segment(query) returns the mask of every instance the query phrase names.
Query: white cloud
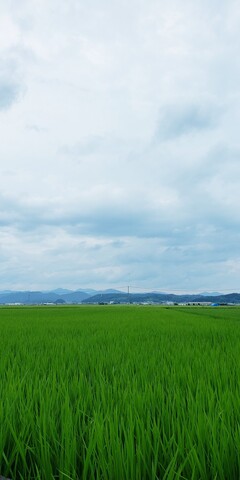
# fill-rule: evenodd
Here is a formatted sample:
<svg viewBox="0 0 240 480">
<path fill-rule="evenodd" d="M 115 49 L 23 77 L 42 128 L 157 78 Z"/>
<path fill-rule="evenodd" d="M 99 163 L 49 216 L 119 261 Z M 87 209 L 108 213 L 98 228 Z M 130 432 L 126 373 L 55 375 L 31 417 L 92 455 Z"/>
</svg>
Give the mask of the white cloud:
<svg viewBox="0 0 240 480">
<path fill-rule="evenodd" d="M 18 44 L 20 35 L 20 31 L 18 27 L 9 14 L 6 13 L 1 15 L 0 20 L 1 41 L 0 44 L 0 52 L 1 52 L 14 47 Z"/>
<path fill-rule="evenodd" d="M 236 242 L 239 226 L 239 105 L 238 20 L 240 13 L 237 2 L 165 0 L 99 2 L 92 0 L 84 4 L 74 0 L 53 2 L 24 0 L 20 2 L 6 2 L 0 6 L 2 40 L 0 44 L 0 122 L 1 134 L 0 157 L 0 223 L 3 287 L 11 287 L 11 282 L 23 288 L 33 285 L 42 287 L 90 285 L 135 283 L 176 288 L 227 288 L 239 282 L 238 258 Z"/>
</svg>

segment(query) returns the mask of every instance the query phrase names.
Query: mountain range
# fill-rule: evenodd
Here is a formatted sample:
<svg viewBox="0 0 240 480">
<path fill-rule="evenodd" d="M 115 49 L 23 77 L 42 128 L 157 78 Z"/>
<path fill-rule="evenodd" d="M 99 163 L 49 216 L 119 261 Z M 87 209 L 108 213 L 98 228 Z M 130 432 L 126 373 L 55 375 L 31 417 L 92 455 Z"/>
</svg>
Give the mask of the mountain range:
<svg viewBox="0 0 240 480">
<path fill-rule="evenodd" d="M 118 303 L 140 303 L 144 302 L 159 303 L 169 302 L 178 303 L 196 302 L 194 303 L 204 302 L 219 303 L 224 304 L 229 303 L 240 304 L 240 293 L 221 294 L 217 292 L 205 292 L 198 294 L 178 294 L 150 292 L 151 293 L 125 293 L 121 291 L 113 289 L 102 290 L 86 289 L 71 290 L 62 288 L 58 288 L 50 291 L 12 291 L 8 290 L 0 291 L 0 304 L 21 304 L 28 305 L 53 303 L 58 304 L 79 304 Z"/>
<path fill-rule="evenodd" d="M 55 303 L 78 304 L 94 295 L 116 294 L 120 294 L 121 292 L 113 289 L 101 290 L 86 289 L 86 290 L 81 289 L 74 291 L 67 289 L 62 288 L 58 288 L 50 291 L 10 291 L 8 290 L 0 291 L 0 304 L 15 304 L 17 303 L 29 305 L 36 304 Z"/>
</svg>

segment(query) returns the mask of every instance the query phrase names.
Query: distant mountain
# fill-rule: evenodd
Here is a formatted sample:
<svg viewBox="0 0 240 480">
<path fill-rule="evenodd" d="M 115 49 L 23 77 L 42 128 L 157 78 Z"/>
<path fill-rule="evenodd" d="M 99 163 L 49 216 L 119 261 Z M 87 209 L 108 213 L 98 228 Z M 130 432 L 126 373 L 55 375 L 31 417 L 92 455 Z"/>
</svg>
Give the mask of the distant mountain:
<svg viewBox="0 0 240 480">
<path fill-rule="evenodd" d="M 73 292 L 73 290 L 61 288 L 56 288 L 58 289 L 51 290 L 49 291 L 57 294 L 57 295 L 61 295 L 71 293 Z"/>
<path fill-rule="evenodd" d="M 39 291 L 33 292 L 26 291 L 24 292 L 13 292 L 6 294 L 0 294 L 0 304 L 14 303 L 29 304 L 55 303 L 54 302 L 60 297 L 56 294 L 54 293 L 47 293 L 37 292 Z"/>
<path fill-rule="evenodd" d="M 97 303 L 107 302 L 105 303 L 113 302 L 118 303 L 141 302 L 145 302 L 162 303 L 166 302 L 183 303 L 193 302 L 196 303 L 202 302 L 219 303 L 231 303 L 240 304 L 240 294 L 236 293 L 229 294 L 225 295 L 214 296 L 191 295 L 160 294 L 156 293 L 131 294 L 123 293 L 111 294 L 98 294 L 91 297 L 82 302 L 86 304 Z"/>
<path fill-rule="evenodd" d="M 73 292 L 62 294 L 60 295 L 54 292 L 31 292 L 27 291 L 25 292 L 13 292 L 6 294 L 0 294 L 0 304 L 16 303 L 27 304 L 36 304 L 53 303 L 57 302 L 58 303 L 81 303 L 82 300 L 86 299 L 90 296 L 83 292 Z"/>
<path fill-rule="evenodd" d="M 61 294 L 61 299 L 62 299 L 67 303 L 80 303 L 84 300 L 88 299 L 91 296 L 85 292 L 77 291 L 66 294 L 62 295 Z"/>
<path fill-rule="evenodd" d="M 108 294 L 112 294 L 117 295 L 115 294 L 123 293 L 116 290 L 108 289 L 110 290 L 105 290 L 99 291 L 93 290 L 94 294 L 94 295 L 86 292 L 88 291 L 81 290 L 77 290 L 77 291 L 66 294 L 61 295 L 61 298 L 67 303 L 81 303 L 81 302 L 86 300 L 86 301 L 96 295 L 100 295 L 99 296 Z"/>
<path fill-rule="evenodd" d="M 114 289 L 94 290 L 96 289 L 78 289 L 77 292 L 82 292 L 87 293 L 92 296 L 95 295 L 99 294 L 116 293 L 123 293 L 122 291 Z"/>
<path fill-rule="evenodd" d="M 123 292 L 118 290 L 112 289 L 108 289 L 104 290 L 99 290 L 95 293 L 98 294 L 104 295 L 107 294 L 122 294 Z"/>
<path fill-rule="evenodd" d="M 78 289 L 75 291 L 80 292 L 82 292 L 87 293 L 91 295 L 93 295 L 98 293 L 98 291 L 94 289 Z"/>
<path fill-rule="evenodd" d="M 240 304 L 240 294 L 238 293 L 222 294 L 216 295 L 217 291 L 210 294 L 201 294 L 181 295 L 162 293 L 151 292 L 149 293 L 126 293 L 114 289 L 110 289 L 97 291 L 93 290 L 94 295 L 83 290 L 72 291 L 67 289 L 58 288 L 53 291 L 48 292 L 34 291 L 10 291 L 0 292 L 0 304 L 13 304 L 18 303 L 27 305 L 53 303 L 60 304 L 78 304 L 82 303 L 86 304 L 109 303 L 109 302 L 120 303 L 135 303 L 150 302 L 158 304 L 169 302 L 178 303 L 193 303 L 205 302 L 226 304 L 227 303 Z"/>
</svg>

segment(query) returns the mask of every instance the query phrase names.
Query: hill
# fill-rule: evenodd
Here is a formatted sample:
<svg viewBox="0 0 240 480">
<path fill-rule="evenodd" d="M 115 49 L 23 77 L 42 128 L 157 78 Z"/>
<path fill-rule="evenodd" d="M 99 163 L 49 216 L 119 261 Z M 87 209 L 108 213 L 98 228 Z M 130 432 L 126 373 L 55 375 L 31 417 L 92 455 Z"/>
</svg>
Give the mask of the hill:
<svg viewBox="0 0 240 480">
<path fill-rule="evenodd" d="M 120 293 L 114 294 L 101 294 L 95 295 L 83 301 L 86 304 L 106 302 L 107 303 L 111 302 L 118 303 L 140 303 L 144 302 L 161 303 L 169 302 L 178 303 L 197 303 L 201 302 L 220 303 L 229 303 L 240 304 L 240 294 L 236 293 L 233 293 L 225 295 L 213 295 L 209 296 L 201 295 L 182 295 L 158 293 L 150 292 L 151 293 L 135 294 Z"/>
</svg>

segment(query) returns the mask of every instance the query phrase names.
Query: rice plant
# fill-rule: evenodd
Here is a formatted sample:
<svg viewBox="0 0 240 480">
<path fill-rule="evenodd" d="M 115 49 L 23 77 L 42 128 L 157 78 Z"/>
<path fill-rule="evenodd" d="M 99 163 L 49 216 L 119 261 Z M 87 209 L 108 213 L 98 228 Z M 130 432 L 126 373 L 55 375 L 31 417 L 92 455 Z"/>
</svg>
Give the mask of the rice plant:
<svg viewBox="0 0 240 480">
<path fill-rule="evenodd" d="M 232 480 L 240 478 L 240 308 L 177 308 L 125 306 L 74 307 L 34 307 L 0 308 L 0 474 L 15 480 L 166 480 L 181 479 L 192 480 L 207 479 Z"/>
</svg>

